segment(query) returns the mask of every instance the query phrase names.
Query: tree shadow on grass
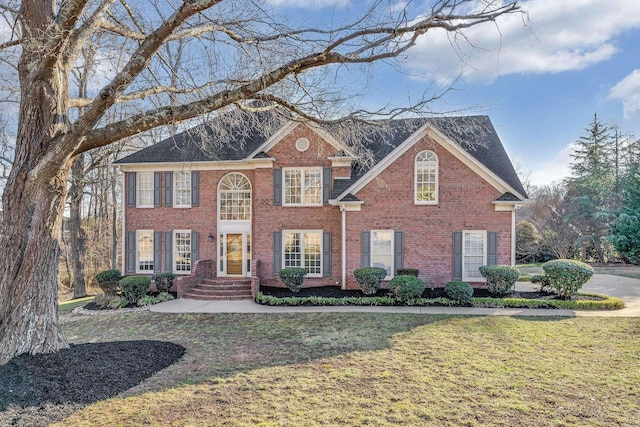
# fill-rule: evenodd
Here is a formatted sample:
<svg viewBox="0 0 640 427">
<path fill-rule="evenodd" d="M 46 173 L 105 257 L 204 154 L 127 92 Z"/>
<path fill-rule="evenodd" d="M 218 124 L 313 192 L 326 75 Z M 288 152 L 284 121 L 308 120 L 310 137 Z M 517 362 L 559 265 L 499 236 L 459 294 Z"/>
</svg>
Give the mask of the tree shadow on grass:
<svg viewBox="0 0 640 427">
<path fill-rule="evenodd" d="M 142 340 L 138 341 L 106 342 L 73 345 L 68 349 L 50 354 L 22 355 L 13 359 L 4 365 L 0 365 L 0 412 L 13 405 L 23 408 L 36 406 L 76 404 L 85 405 L 112 397 L 138 384 L 155 373 L 178 361 L 185 354 L 185 348 L 170 342 Z"/>
</svg>

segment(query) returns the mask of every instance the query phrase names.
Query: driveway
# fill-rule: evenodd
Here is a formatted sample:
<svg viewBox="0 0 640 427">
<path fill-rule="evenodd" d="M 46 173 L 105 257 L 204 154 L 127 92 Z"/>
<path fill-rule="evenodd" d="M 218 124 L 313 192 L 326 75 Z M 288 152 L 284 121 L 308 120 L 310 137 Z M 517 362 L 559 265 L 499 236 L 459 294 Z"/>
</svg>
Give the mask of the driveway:
<svg viewBox="0 0 640 427">
<path fill-rule="evenodd" d="M 625 308 L 621 310 L 609 311 L 577 311 L 575 315 L 580 316 L 622 317 L 640 317 L 640 279 L 631 278 L 606 274 L 595 274 L 583 287 L 580 292 L 604 294 L 620 298 L 625 302 Z"/>
</svg>

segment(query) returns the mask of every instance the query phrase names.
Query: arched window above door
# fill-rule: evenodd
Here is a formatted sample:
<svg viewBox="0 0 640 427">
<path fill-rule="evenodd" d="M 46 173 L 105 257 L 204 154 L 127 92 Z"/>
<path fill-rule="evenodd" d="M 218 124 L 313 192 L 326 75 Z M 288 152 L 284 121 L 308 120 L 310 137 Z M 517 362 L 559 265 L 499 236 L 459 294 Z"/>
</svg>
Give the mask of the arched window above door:
<svg viewBox="0 0 640 427">
<path fill-rule="evenodd" d="M 234 172 L 226 175 L 221 179 L 218 189 L 219 213 L 219 220 L 224 221 L 247 221 L 251 220 L 251 184 L 247 177 L 240 173 Z"/>
</svg>

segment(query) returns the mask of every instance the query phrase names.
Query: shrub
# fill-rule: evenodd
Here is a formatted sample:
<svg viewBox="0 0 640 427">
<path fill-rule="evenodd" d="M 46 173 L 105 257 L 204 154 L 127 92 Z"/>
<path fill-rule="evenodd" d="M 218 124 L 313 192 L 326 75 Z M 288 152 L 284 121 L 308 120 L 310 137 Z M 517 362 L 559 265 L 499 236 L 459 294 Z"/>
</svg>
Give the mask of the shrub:
<svg viewBox="0 0 640 427">
<path fill-rule="evenodd" d="M 130 302 L 135 304 L 140 299 L 145 296 L 149 289 L 150 283 L 150 277 L 144 276 L 128 276 L 120 280 L 119 284 L 122 291 L 123 296 Z"/>
<path fill-rule="evenodd" d="M 538 284 L 540 287 L 540 291 L 546 291 L 544 292 L 554 291 L 553 287 L 551 287 L 549 279 L 545 274 L 539 274 L 531 276 L 530 281 L 533 284 Z"/>
<path fill-rule="evenodd" d="M 303 287 L 304 277 L 307 273 L 306 269 L 298 267 L 291 267 L 282 269 L 279 274 L 281 279 L 287 287 L 293 292 L 297 292 Z"/>
<path fill-rule="evenodd" d="M 411 268 L 398 268 L 396 271 L 398 276 L 403 275 L 409 275 L 413 276 L 418 277 L 419 273 L 419 269 Z"/>
<path fill-rule="evenodd" d="M 110 303 L 108 308 L 113 309 L 119 309 L 127 307 L 130 303 L 128 299 L 124 297 L 116 296 L 117 297 L 113 297 Z"/>
<path fill-rule="evenodd" d="M 117 294 L 118 281 L 122 278 L 121 274 L 119 270 L 106 270 L 96 274 L 95 279 L 101 289 L 105 295 L 112 296 L 116 296 Z"/>
<path fill-rule="evenodd" d="M 578 292 L 586 282 L 590 279 L 594 272 L 592 267 L 579 261 L 571 260 L 561 259 L 547 262 L 542 265 L 548 279 L 551 287 L 553 287 L 560 298 L 567 299 Z"/>
<path fill-rule="evenodd" d="M 169 301 L 174 299 L 173 295 L 167 292 L 162 292 L 161 294 L 160 292 L 156 298 L 158 299 L 158 302 L 162 302 Z"/>
<path fill-rule="evenodd" d="M 104 295 L 98 295 L 94 298 L 94 302 L 100 309 L 117 309 L 126 307 L 130 302 L 125 298 L 116 296 Z"/>
<path fill-rule="evenodd" d="M 362 291 L 366 295 L 371 295 L 376 293 L 380 288 L 382 280 L 386 277 L 386 270 L 378 267 L 365 267 L 354 270 L 354 275 Z"/>
<path fill-rule="evenodd" d="M 173 285 L 173 281 L 176 276 L 172 273 L 159 273 L 154 276 L 157 290 L 161 293 L 168 293 Z"/>
<path fill-rule="evenodd" d="M 394 277 L 389 283 L 389 288 L 397 301 L 408 303 L 418 299 L 424 291 L 425 287 L 425 283 L 420 279 L 414 276 L 404 275 Z"/>
<path fill-rule="evenodd" d="M 444 290 L 447 296 L 451 299 L 463 304 L 471 303 L 473 299 L 473 294 L 474 292 L 472 287 L 469 283 L 465 282 L 457 281 L 452 281 L 445 284 Z"/>
<path fill-rule="evenodd" d="M 137 305 L 142 307 L 143 306 L 153 305 L 158 303 L 160 302 L 158 298 L 150 295 L 145 295 L 137 301 Z"/>
<path fill-rule="evenodd" d="M 507 295 L 520 276 L 519 270 L 515 267 L 502 265 L 491 265 L 489 266 L 482 266 L 479 268 L 480 272 L 487 282 L 489 293 L 494 296 L 502 296 Z"/>
</svg>

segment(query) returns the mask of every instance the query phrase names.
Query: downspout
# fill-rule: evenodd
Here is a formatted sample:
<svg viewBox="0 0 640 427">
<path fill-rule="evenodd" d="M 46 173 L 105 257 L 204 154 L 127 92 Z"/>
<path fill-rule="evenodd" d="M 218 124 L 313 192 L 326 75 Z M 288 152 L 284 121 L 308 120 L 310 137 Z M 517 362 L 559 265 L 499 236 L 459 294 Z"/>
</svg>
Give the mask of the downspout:
<svg viewBox="0 0 640 427">
<path fill-rule="evenodd" d="M 347 266 L 346 247 L 346 212 L 345 205 L 341 203 L 340 207 L 342 215 L 341 228 L 341 252 L 342 264 L 341 289 L 346 291 L 346 270 Z"/>
</svg>

